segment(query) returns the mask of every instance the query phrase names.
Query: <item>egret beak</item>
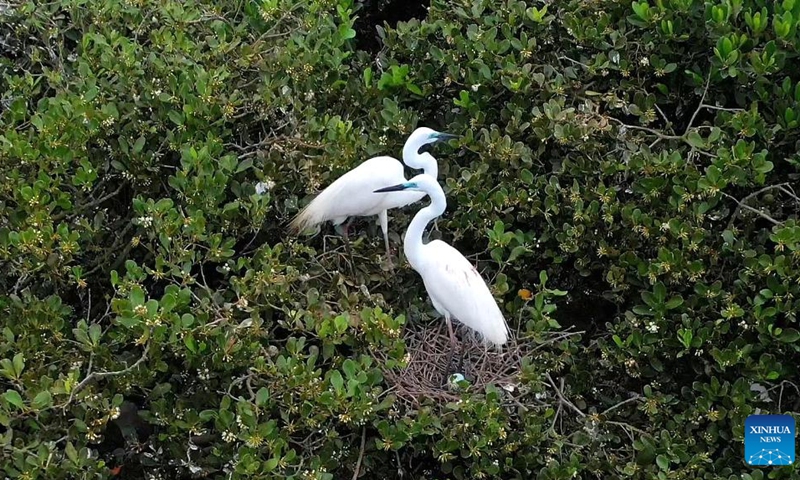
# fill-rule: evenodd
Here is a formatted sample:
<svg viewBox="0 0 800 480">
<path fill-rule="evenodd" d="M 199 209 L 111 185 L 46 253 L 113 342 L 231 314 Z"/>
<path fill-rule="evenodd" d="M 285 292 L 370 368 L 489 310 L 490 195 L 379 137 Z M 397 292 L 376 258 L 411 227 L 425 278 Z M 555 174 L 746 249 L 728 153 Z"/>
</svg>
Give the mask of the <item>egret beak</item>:
<svg viewBox="0 0 800 480">
<path fill-rule="evenodd" d="M 409 187 L 405 184 L 398 184 L 396 185 L 382 188 L 374 191 L 373 193 L 382 193 L 387 192 L 400 191 L 404 190 Z"/>
<path fill-rule="evenodd" d="M 457 139 L 462 138 L 458 135 L 457 135 L 446 133 L 438 133 L 436 136 L 436 142 L 444 142 L 453 139 Z"/>
</svg>

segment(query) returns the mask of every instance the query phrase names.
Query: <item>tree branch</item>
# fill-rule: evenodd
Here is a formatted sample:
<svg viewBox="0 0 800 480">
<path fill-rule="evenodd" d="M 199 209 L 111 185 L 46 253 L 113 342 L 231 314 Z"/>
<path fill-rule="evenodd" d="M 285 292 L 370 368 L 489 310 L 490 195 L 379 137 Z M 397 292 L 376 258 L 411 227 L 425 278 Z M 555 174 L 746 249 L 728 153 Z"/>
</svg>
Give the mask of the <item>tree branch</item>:
<svg viewBox="0 0 800 480">
<path fill-rule="evenodd" d="M 608 116 L 607 119 L 617 122 L 620 125 L 628 129 L 643 131 L 651 134 L 656 136 L 660 139 L 665 140 L 684 140 L 684 136 L 674 135 L 667 135 L 657 130 L 646 127 L 635 126 L 626 124 L 620 120 L 614 117 Z"/>
<path fill-rule="evenodd" d="M 360 449 L 359 454 L 352 479 L 353 480 L 357 480 L 359 474 L 360 468 L 365 450 L 366 431 L 366 427 L 362 427 L 362 431 Z"/>
<path fill-rule="evenodd" d="M 64 219 L 69 215 L 74 215 L 80 212 L 85 210 L 96 206 L 101 204 L 107 200 L 117 195 L 122 189 L 124 185 L 120 184 L 116 190 L 106 195 L 86 204 L 77 206 L 72 212 L 62 212 L 52 217 L 54 223 Z"/>
<path fill-rule="evenodd" d="M 570 401 L 566 399 L 559 388 L 555 383 L 548 372 L 546 376 L 549 382 L 555 391 L 559 399 L 562 403 L 570 408 L 577 413 L 583 418 L 587 415 L 582 411 Z"/>
<path fill-rule="evenodd" d="M 626 400 L 624 400 L 614 405 L 603 411 L 600 415 L 606 416 L 604 415 L 606 415 L 612 411 L 628 403 L 639 400 L 642 398 L 640 395 L 635 395 L 635 396 Z"/>
<path fill-rule="evenodd" d="M 684 135 L 686 135 L 694 122 L 695 119 L 704 105 L 704 101 L 706 97 L 710 82 L 712 72 L 709 70 L 705 86 L 699 104 L 697 108 L 690 119 L 685 130 Z"/>
<path fill-rule="evenodd" d="M 741 208 L 743 208 L 753 212 L 768 220 L 774 224 L 779 225 L 783 223 L 756 209 L 746 204 L 750 199 L 760 194 L 773 189 L 780 189 L 784 192 L 783 188 L 789 186 L 789 182 L 773 185 L 762 188 L 748 195 L 740 200 L 737 199 L 731 195 L 721 191 L 721 194 L 737 202 L 737 206 L 726 228 L 729 229 L 738 216 Z"/>
<path fill-rule="evenodd" d="M 145 347 L 142 356 L 133 364 L 124 369 L 118 371 L 104 372 L 90 372 L 83 381 L 82 381 L 72 390 L 68 399 L 61 407 L 64 409 L 71 404 L 75 395 L 87 387 L 90 382 L 94 380 L 121 375 L 129 372 L 135 369 L 146 360 L 149 350 L 150 344 L 148 343 Z"/>
</svg>

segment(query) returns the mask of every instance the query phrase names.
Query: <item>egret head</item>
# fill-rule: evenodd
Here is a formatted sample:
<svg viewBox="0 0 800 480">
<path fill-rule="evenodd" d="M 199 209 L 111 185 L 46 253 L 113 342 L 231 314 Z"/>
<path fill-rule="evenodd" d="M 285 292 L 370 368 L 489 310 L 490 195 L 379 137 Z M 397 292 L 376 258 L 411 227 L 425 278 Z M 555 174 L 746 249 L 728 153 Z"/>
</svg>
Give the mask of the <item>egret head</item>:
<svg viewBox="0 0 800 480">
<path fill-rule="evenodd" d="M 403 151 L 403 160 L 409 167 L 417 169 L 425 169 L 429 161 L 434 160 L 426 150 L 431 145 L 452 139 L 459 138 L 459 136 L 447 133 L 439 132 L 426 127 L 419 127 L 409 137 L 405 144 Z"/>
<path fill-rule="evenodd" d="M 412 143 L 418 143 L 421 145 L 426 145 L 446 141 L 452 139 L 459 138 L 459 136 L 447 133 L 435 131 L 435 130 L 425 127 L 420 127 L 413 131 L 409 139 Z"/>
</svg>

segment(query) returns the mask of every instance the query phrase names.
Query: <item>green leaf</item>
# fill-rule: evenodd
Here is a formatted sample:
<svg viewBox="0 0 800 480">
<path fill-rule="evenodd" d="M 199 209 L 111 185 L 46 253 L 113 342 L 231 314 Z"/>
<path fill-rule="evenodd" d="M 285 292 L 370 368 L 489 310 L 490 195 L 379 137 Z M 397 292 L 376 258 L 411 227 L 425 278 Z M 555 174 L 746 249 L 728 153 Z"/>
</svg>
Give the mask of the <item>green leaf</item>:
<svg viewBox="0 0 800 480">
<path fill-rule="evenodd" d="M 184 327 L 189 327 L 193 324 L 195 319 L 193 315 L 188 313 L 186 313 L 181 316 L 181 325 Z"/>
<path fill-rule="evenodd" d="M 687 142 L 693 147 L 698 149 L 702 149 L 705 147 L 705 143 L 700 135 L 696 131 L 692 131 L 688 133 L 686 138 Z"/>
<path fill-rule="evenodd" d="M 338 370 L 334 370 L 330 377 L 330 383 L 338 393 L 341 393 L 343 390 L 344 381 L 342 375 Z"/>
<path fill-rule="evenodd" d="M 340 35 L 343 40 L 348 40 L 354 38 L 355 38 L 356 34 L 355 30 L 346 25 L 341 25 L 339 29 L 339 31 Z"/>
<path fill-rule="evenodd" d="M 99 91 L 96 85 L 91 85 L 88 89 L 84 95 L 84 99 L 86 102 L 90 102 L 95 99 Z"/>
<path fill-rule="evenodd" d="M 666 298 L 666 286 L 661 282 L 659 282 L 654 285 L 653 295 L 654 294 L 656 300 L 659 304 L 664 302 Z"/>
<path fill-rule="evenodd" d="M 44 390 L 35 396 L 32 404 L 34 408 L 40 409 L 48 407 L 52 404 L 52 396 L 48 390 Z"/>
<path fill-rule="evenodd" d="M 343 363 L 342 367 L 345 373 L 348 378 L 355 378 L 356 374 L 357 365 L 354 361 L 350 359 L 346 359 Z"/>
<path fill-rule="evenodd" d="M 23 410 L 24 408 L 24 404 L 23 400 L 21 396 L 17 391 L 13 390 L 7 390 L 4 396 L 5 400 L 9 403 L 17 407 L 18 409 Z"/>
<path fill-rule="evenodd" d="M 24 370 L 25 365 L 23 353 L 17 353 L 13 358 L 13 365 L 14 371 L 16 375 L 16 378 L 19 378 Z"/>
<path fill-rule="evenodd" d="M 141 321 L 139 318 L 131 317 L 119 317 L 116 319 L 117 323 L 118 323 L 129 328 L 133 328 L 141 323 Z"/>
<path fill-rule="evenodd" d="M 779 338 L 781 342 L 788 343 L 793 343 L 800 339 L 800 332 L 797 330 L 792 328 L 788 328 L 784 330 Z"/>
<path fill-rule="evenodd" d="M 67 456 L 73 463 L 78 464 L 79 461 L 78 457 L 78 453 L 71 441 L 68 441 L 65 448 L 65 452 Z"/>
<path fill-rule="evenodd" d="M 92 324 L 89 328 L 89 336 L 91 339 L 91 343 L 96 346 L 99 345 L 102 334 L 102 327 L 98 324 Z"/>
<path fill-rule="evenodd" d="M 277 466 L 279 462 L 279 459 L 273 457 L 265 462 L 264 466 L 264 470 L 267 472 L 274 470 Z"/>
<path fill-rule="evenodd" d="M 371 84 L 373 76 L 373 72 L 371 68 L 372 67 L 368 67 L 364 70 L 363 74 L 364 84 L 368 88 Z"/>
<path fill-rule="evenodd" d="M 266 405 L 268 401 L 270 396 L 269 391 L 265 387 L 261 387 L 256 394 L 256 405 L 261 406 Z"/>
<path fill-rule="evenodd" d="M 174 110 L 172 110 L 168 112 L 168 116 L 170 120 L 174 123 L 179 126 L 184 124 L 184 118 L 182 113 L 178 111 Z"/>
<path fill-rule="evenodd" d="M 226 204 L 223 208 L 223 213 L 226 213 L 232 211 L 238 210 L 240 205 L 239 201 L 234 201 Z"/>
<path fill-rule="evenodd" d="M 334 320 L 334 324 L 336 329 L 339 334 L 344 333 L 347 329 L 349 325 L 349 321 L 347 317 L 343 315 L 339 315 Z"/>
<path fill-rule="evenodd" d="M 141 152 L 142 151 L 145 144 L 146 140 L 144 136 L 140 136 L 135 142 L 132 149 L 133 153 L 137 154 Z"/>
<path fill-rule="evenodd" d="M 528 249 L 526 247 L 522 246 L 518 246 L 513 248 L 511 252 L 507 261 L 512 262 L 517 258 L 524 253 L 526 253 Z"/>
<path fill-rule="evenodd" d="M 668 470 L 669 466 L 669 460 L 663 455 L 658 455 L 656 458 L 656 462 L 659 467 L 663 470 Z"/>
<path fill-rule="evenodd" d="M 253 163 L 253 162 L 252 158 L 247 158 L 239 163 L 236 169 L 235 173 L 239 173 L 248 169 L 252 167 Z"/>
<path fill-rule="evenodd" d="M 130 295 L 130 301 L 132 306 L 135 307 L 144 304 L 145 300 L 145 296 L 143 291 L 140 287 L 136 286 L 131 289 Z"/>
<path fill-rule="evenodd" d="M 683 298 L 679 297 L 680 296 L 676 296 L 671 298 L 666 302 L 665 307 L 669 310 L 674 309 L 678 307 L 683 304 Z"/>
<path fill-rule="evenodd" d="M 193 353 L 197 353 L 197 348 L 196 343 L 192 335 L 186 335 L 184 338 L 184 343 L 189 351 Z"/>
</svg>

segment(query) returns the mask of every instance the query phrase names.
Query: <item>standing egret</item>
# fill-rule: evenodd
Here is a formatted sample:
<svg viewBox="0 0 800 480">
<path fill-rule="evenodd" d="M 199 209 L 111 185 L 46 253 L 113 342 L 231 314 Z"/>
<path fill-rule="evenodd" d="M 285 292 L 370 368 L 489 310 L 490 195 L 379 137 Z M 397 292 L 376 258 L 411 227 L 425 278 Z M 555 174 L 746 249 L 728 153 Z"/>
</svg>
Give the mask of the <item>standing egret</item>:
<svg viewBox="0 0 800 480">
<path fill-rule="evenodd" d="M 442 215 L 446 207 L 446 199 L 443 191 L 436 179 L 426 174 L 420 174 L 406 182 L 376 190 L 375 193 L 404 191 L 423 192 L 431 198 L 431 203 L 416 214 L 408 227 L 404 239 L 404 252 L 410 264 L 420 275 L 434 307 L 445 318 L 450 335 L 451 347 L 446 368 L 448 369 L 456 344 L 451 319 L 455 319 L 480 334 L 485 341 L 499 347 L 507 343 L 509 332 L 507 323 L 486 283 L 472 264 L 455 248 L 440 240 L 434 240 L 424 245 L 422 239 L 423 231 L 431 221 Z"/>
<path fill-rule="evenodd" d="M 386 196 L 375 195 L 370 192 L 380 187 L 405 182 L 404 165 L 394 157 L 380 156 L 366 160 L 357 167 L 338 178 L 297 214 L 290 224 L 291 231 L 298 233 L 326 221 L 332 221 L 336 229 L 344 238 L 348 254 L 350 253 L 348 230 L 353 217 L 378 215 L 385 242 L 387 261 L 392 265 L 389 246 L 387 210 L 411 204 L 423 198 L 426 194 L 417 192 L 395 192 Z M 403 147 L 403 159 L 410 168 L 420 169 L 436 178 L 438 174 L 438 167 L 436 159 L 428 153 L 419 151 L 423 146 L 459 137 L 450 134 L 438 132 L 426 127 L 417 128 L 410 136 Z"/>
</svg>

